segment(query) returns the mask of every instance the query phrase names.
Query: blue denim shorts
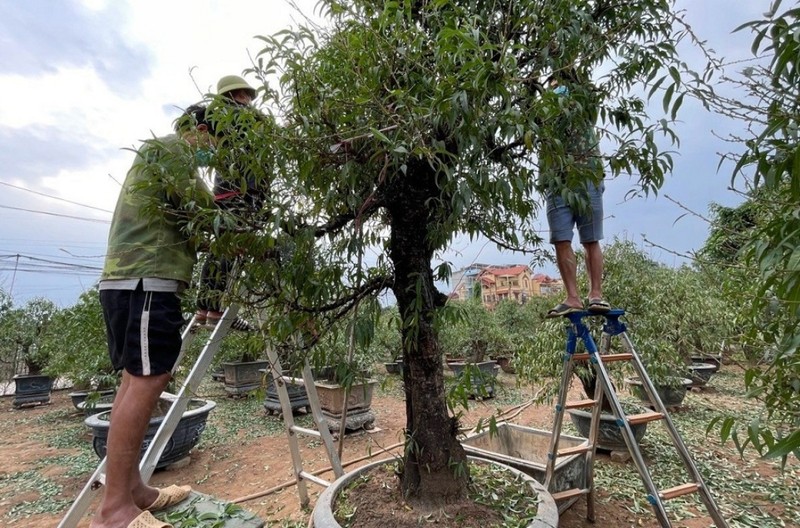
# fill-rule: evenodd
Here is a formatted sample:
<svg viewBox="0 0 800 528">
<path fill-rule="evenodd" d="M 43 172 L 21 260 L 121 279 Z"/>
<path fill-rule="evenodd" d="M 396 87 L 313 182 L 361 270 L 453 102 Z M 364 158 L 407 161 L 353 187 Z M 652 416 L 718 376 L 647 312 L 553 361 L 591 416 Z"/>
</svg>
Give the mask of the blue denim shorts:
<svg viewBox="0 0 800 528">
<path fill-rule="evenodd" d="M 602 196 L 606 186 L 602 182 L 598 185 L 589 184 L 587 188 L 588 196 L 588 206 L 585 211 L 575 211 L 565 203 L 563 197 L 554 193 L 548 194 L 546 199 L 548 224 L 550 229 L 550 243 L 566 241 L 572 241 L 573 237 L 574 227 L 578 227 L 579 239 L 582 244 L 599 241 L 603 238 L 603 203 Z"/>
</svg>

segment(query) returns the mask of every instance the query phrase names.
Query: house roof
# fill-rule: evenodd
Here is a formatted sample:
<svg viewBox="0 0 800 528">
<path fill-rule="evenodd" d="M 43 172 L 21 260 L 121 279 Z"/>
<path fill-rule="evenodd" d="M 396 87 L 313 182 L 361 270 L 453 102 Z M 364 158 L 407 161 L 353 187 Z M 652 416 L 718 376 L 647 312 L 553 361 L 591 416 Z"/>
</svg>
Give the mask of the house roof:
<svg viewBox="0 0 800 528">
<path fill-rule="evenodd" d="M 514 265 L 507 267 L 489 268 L 483 271 L 482 275 L 491 274 L 497 276 L 516 276 L 526 271 L 528 271 L 531 269 L 526 265 Z"/>
</svg>

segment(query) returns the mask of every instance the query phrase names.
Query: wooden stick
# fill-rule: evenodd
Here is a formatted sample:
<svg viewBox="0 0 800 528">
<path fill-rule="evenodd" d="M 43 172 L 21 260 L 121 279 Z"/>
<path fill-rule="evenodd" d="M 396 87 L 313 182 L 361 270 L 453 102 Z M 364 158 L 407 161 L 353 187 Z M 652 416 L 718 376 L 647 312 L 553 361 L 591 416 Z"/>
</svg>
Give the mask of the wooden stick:
<svg viewBox="0 0 800 528">
<path fill-rule="evenodd" d="M 277 485 L 263 491 L 235 499 L 229 502 L 236 504 L 267 496 L 281 490 L 296 484 L 298 480 L 294 479 Z M 372 453 L 349 461 L 341 465 L 346 467 L 377 455 L 379 453 Z M 404 442 L 400 442 L 385 448 L 379 447 L 381 452 L 388 452 L 404 445 Z M 332 470 L 332 466 L 329 466 L 312 472 L 313 475 L 319 475 Z"/>
</svg>

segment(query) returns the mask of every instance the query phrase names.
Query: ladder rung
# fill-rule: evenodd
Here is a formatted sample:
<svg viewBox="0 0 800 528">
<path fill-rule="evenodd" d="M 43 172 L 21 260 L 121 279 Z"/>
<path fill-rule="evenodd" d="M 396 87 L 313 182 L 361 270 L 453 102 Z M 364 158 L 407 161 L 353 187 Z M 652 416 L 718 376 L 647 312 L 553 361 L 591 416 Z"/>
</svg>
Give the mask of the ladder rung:
<svg viewBox="0 0 800 528">
<path fill-rule="evenodd" d="M 690 483 L 684 484 L 671 488 L 661 491 L 659 495 L 663 500 L 668 500 L 685 495 L 696 492 L 700 489 L 700 484 L 692 482 L 694 483 Z"/>
<path fill-rule="evenodd" d="M 295 425 L 293 425 L 289 428 L 294 432 L 316 437 L 321 437 L 321 433 L 319 431 L 312 429 L 302 427 Z"/>
<path fill-rule="evenodd" d="M 317 476 L 307 472 L 302 471 L 297 475 L 301 478 L 315 483 L 323 487 L 327 487 L 330 486 L 330 482 Z"/>
<path fill-rule="evenodd" d="M 584 444 L 558 450 L 557 455 L 558 457 L 562 457 L 567 456 L 578 454 L 585 453 L 591 450 L 592 448 L 591 444 L 586 443 Z"/>
<path fill-rule="evenodd" d="M 620 361 L 628 361 L 633 359 L 633 355 L 630 353 L 619 353 L 617 354 L 598 354 L 602 359 L 604 363 Z M 590 354 L 586 353 L 579 354 L 573 354 L 572 358 L 575 361 L 586 361 L 590 359 Z"/>
<path fill-rule="evenodd" d="M 635 425 L 647 423 L 654 421 L 659 420 L 664 418 L 664 414 L 657 412 L 648 412 L 644 413 L 626 416 L 630 425 Z"/>
<path fill-rule="evenodd" d="M 574 488 L 572 489 L 566 490 L 556 493 L 554 493 L 550 496 L 556 501 L 566 500 L 575 497 L 588 494 L 591 491 L 587 488 Z"/>
<path fill-rule="evenodd" d="M 594 399 L 586 399 L 584 400 L 578 400 L 570 402 L 565 403 L 564 408 L 567 409 L 578 409 L 583 408 L 590 407 L 594 406 L 598 401 Z"/>
</svg>

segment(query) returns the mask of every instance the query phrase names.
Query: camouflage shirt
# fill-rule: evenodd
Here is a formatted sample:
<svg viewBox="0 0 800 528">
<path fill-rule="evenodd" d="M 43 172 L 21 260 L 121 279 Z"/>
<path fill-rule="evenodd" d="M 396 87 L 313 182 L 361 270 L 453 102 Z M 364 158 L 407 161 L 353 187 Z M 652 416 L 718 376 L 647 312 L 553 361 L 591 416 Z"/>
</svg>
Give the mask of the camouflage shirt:
<svg viewBox="0 0 800 528">
<path fill-rule="evenodd" d="M 140 278 L 155 278 L 177 280 L 189 284 L 196 259 L 196 249 L 193 239 L 182 229 L 189 213 L 188 207 L 211 203 L 211 196 L 205 186 L 196 176 L 196 164 L 192 147 L 174 135 L 145 141 L 127 175 L 117 202 L 109 234 L 107 254 L 101 280 Z"/>
</svg>

